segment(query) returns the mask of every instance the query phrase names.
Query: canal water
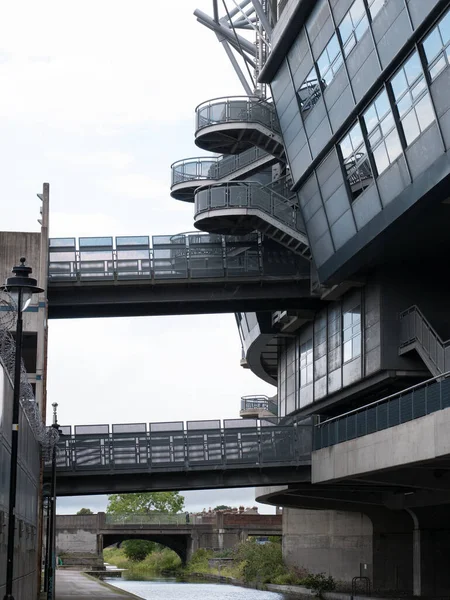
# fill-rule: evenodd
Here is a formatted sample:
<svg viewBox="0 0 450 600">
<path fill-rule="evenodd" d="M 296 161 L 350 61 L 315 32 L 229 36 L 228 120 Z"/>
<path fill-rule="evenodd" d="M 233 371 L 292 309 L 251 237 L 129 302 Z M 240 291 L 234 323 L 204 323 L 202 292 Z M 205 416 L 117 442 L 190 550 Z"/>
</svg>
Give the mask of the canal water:
<svg viewBox="0 0 450 600">
<path fill-rule="evenodd" d="M 178 581 L 175 579 L 157 579 L 150 581 L 130 581 L 115 579 L 106 579 L 104 580 L 116 587 L 132 593 L 146 600 L 198 600 L 205 597 L 209 600 L 288 600 L 288 596 L 281 594 L 229 585 L 224 584 L 206 583 L 194 583 Z"/>
</svg>

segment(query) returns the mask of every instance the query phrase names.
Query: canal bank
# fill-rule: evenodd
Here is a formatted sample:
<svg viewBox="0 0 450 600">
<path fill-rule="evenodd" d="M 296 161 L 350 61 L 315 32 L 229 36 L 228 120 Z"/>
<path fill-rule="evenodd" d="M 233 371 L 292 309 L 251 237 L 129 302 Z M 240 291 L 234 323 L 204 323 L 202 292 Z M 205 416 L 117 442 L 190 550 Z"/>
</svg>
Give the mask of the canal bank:
<svg viewBox="0 0 450 600">
<path fill-rule="evenodd" d="M 56 575 L 56 600 L 87 600 L 92 598 L 106 600 L 126 600 L 126 598 L 143 600 L 142 598 L 122 589 L 113 586 L 108 583 L 100 581 L 82 572 L 66 570 L 57 570 Z"/>
</svg>

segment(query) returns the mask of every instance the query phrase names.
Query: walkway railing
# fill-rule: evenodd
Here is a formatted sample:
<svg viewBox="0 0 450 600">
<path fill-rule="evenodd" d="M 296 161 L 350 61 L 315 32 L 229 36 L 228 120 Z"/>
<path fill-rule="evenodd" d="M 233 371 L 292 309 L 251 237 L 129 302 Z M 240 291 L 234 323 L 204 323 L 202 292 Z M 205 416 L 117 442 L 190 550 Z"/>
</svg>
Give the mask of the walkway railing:
<svg viewBox="0 0 450 600">
<path fill-rule="evenodd" d="M 216 278 L 265 278 L 275 279 L 280 271 L 280 256 L 284 257 L 283 268 L 283 276 L 294 276 L 304 270 L 297 257 L 288 250 L 280 249 L 271 269 L 271 250 L 264 247 L 261 236 L 254 234 L 239 237 L 197 233 L 189 234 L 182 234 L 152 237 L 152 245 L 148 236 L 122 237 L 101 237 L 79 238 L 78 245 L 76 238 L 52 238 L 49 242 L 49 281 L 65 281 L 128 280 L 145 279 L 150 280 Z"/>
<path fill-rule="evenodd" d="M 239 122 L 247 122 L 258 123 L 266 127 L 277 134 L 281 133 L 274 105 L 262 100 L 257 97 L 237 96 L 239 97 L 225 97 L 209 100 L 196 107 L 196 127 L 197 131 L 207 127 L 224 123 Z"/>
<path fill-rule="evenodd" d="M 450 369 L 450 340 L 443 341 L 425 317 L 417 306 L 412 306 L 400 314 L 401 330 L 400 349 L 404 348 L 413 344 L 417 344 L 417 350 L 426 356 L 422 357 L 428 360 L 434 368 L 435 374 L 443 373 Z"/>
<path fill-rule="evenodd" d="M 192 181 L 213 180 L 218 180 L 244 168 L 258 161 L 271 155 L 256 147 L 253 147 L 245 151 L 235 155 L 226 155 L 215 157 L 199 157 L 187 158 L 176 162 L 171 165 L 172 178 L 171 183 L 172 187 L 178 184 Z"/>
<path fill-rule="evenodd" d="M 315 426 L 313 446 L 314 451 L 405 423 L 443 409 L 450 407 L 450 372 L 446 373 L 418 384 L 369 404 L 341 415 L 323 421 Z"/>
<path fill-rule="evenodd" d="M 152 512 L 145 514 L 105 514 L 105 524 L 111 526 L 117 525 L 121 526 L 128 525 L 185 525 L 192 522 L 193 515 L 184 513 L 176 514 L 172 514 L 156 512 Z"/>
<path fill-rule="evenodd" d="M 275 417 L 278 413 L 278 407 L 276 403 L 271 400 L 266 396 L 257 396 L 253 395 L 251 396 L 243 396 L 241 399 L 241 411 L 252 410 L 264 410 L 272 413 Z"/>
<path fill-rule="evenodd" d="M 57 468 L 61 471 L 85 472 L 146 471 L 186 470 L 211 468 L 262 467 L 275 464 L 296 465 L 309 462 L 312 445 L 312 426 L 309 420 L 284 426 L 275 420 L 231 419 L 222 423 L 218 420 L 202 421 L 177 422 L 150 423 L 148 429 L 146 423 L 113 425 L 111 431 L 108 425 L 85 425 L 72 427 L 63 427 L 61 439 L 58 445 Z"/>
<path fill-rule="evenodd" d="M 287 199 L 268 187 L 263 187 L 259 182 L 228 182 L 199 188 L 195 195 L 195 217 L 204 212 L 214 210 L 246 208 L 257 209 L 290 227 L 300 233 L 305 234 L 304 223 L 300 209 L 295 200 Z"/>
</svg>

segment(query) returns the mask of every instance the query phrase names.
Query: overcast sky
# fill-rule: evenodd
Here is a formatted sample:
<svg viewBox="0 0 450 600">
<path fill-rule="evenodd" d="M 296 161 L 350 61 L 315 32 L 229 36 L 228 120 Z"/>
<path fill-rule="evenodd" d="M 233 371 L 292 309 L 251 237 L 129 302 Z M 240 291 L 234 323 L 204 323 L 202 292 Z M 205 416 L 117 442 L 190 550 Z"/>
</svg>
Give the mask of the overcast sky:
<svg viewBox="0 0 450 600">
<path fill-rule="evenodd" d="M 194 106 L 210 98 L 243 93 L 239 82 L 214 34 L 198 24 L 192 13 L 198 7 L 211 15 L 211 0 L 53 0 L 3 2 L 0 23 L 0 158 L 2 166 L 2 230 L 36 231 L 39 206 L 36 196 L 45 181 L 50 183 L 50 236 L 154 235 L 193 231 L 193 206 L 169 198 L 170 164 L 178 159 L 206 154 L 194 145 Z M 240 344 L 233 314 L 223 315 L 51 321 L 49 327 L 48 402 L 58 402 L 61 424 L 107 423 L 229 418 L 238 417 L 240 395 L 263 393 L 273 395 L 276 390 L 239 366 Z M 194 511 L 221 503 L 254 505 L 253 489 L 186 493 L 187 508 Z M 105 496 L 60 499 L 59 512 L 71 513 L 84 505 L 100 511 L 107 505 Z M 271 507 L 259 507 L 266 512 L 272 512 Z"/>
</svg>

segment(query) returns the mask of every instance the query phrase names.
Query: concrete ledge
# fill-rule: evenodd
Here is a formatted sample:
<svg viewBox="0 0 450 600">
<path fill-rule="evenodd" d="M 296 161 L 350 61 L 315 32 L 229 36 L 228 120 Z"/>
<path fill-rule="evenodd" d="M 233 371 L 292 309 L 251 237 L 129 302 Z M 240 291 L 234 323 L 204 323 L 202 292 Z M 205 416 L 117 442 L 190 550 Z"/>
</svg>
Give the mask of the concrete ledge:
<svg viewBox="0 0 450 600">
<path fill-rule="evenodd" d="M 316 597 L 316 593 L 308 588 L 301 586 L 285 585 L 267 584 L 266 587 L 268 591 L 283 593 L 302 598 L 307 598 Z M 352 595 L 348 593 L 336 592 L 328 592 L 323 594 L 323 598 L 326 600 L 380 600 L 380 597 L 363 595 Z M 405 600 L 403 596 L 390 596 L 388 600 Z"/>
</svg>

